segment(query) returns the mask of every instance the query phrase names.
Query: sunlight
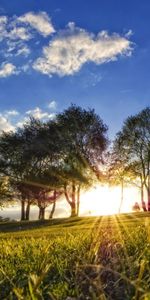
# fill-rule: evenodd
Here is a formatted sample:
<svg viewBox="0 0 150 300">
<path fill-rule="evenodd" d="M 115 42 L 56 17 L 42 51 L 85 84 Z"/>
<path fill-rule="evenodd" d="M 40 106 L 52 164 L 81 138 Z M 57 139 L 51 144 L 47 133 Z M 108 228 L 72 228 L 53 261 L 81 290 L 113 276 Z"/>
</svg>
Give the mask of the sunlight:
<svg viewBox="0 0 150 300">
<path fill-rule="evenodd" d="M 82 198 L 80 208 L 80 215 L 89 215 L 93 216 L 104 215 L 108 215 L 117 214 L 119 211 L 121 194 L 121 190 L 119 186 L 112 187 L 106 186 L 96 186 L 96 187 L 84 193 L 81 198 Z M 131 212 L 133 204 L 140 201 L 140 197 L 138 189 L 134 187 L 127 187 L 125 188 L 124 189 L 124 198 L 121 209 L 121 212 Z"/>
</svg>

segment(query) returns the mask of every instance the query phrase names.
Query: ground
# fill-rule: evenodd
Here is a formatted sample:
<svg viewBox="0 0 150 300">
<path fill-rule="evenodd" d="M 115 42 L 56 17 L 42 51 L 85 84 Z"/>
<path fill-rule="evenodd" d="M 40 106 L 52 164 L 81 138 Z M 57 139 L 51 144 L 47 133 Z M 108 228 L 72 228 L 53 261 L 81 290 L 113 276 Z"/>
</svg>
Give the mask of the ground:
<svg viewBox="0 0 150 300">
<path fill-rule="evenodd" d="M 60 219 L 56 219 L 48 221 L 14 222 L 0 223 L 0 299 L 30 299 L 73 300 L 78 299 L 83 300 L 108 299 L 121 300 L 132 299 L 136 300 L 141 299 L 147 300 L 150 299 L 150 213 L 134 213 L 128 214 L 105 217 L 92 217 Z"/>
</svg>

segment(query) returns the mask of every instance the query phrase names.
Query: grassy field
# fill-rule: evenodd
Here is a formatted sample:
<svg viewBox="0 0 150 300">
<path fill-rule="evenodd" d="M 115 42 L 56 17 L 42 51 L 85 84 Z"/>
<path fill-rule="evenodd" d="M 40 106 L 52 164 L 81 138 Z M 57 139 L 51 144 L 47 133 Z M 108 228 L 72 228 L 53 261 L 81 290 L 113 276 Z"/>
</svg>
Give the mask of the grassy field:
<svg viewBox="0 0 150 300">
<path fill-rule="evenodd" d="M 55 219 L 51 221 L 14 222 L 4 223 L 0 223 L 0 299 L 11 299 L 36 300 L 40 299 L 63 300 L 72 300 L 79 299 L 83 300 L 108 299 L 121 300 L 132 299 L 136 300 L 141 299 L 147 300 L 150 299 L 150 217 L 149 213 L 136 213 L 105 217 L 90 217 L 69 219 Z"/>
</svg>

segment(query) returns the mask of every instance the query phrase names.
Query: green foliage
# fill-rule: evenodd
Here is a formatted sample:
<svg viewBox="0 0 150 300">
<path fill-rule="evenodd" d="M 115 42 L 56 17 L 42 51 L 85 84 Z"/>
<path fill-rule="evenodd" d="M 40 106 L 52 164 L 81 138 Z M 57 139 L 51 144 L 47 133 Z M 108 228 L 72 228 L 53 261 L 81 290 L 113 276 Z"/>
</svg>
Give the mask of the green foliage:
<svg viewBox="0 0 150 300">
<path fill-rule="evenodd" d="M 7 177 L 5 176 L 0 176 L 0 207 L 7 206 L 12 199 L 13 192 L 10 187 L 10 183 Z"/>
<path fill-rule="evenodd" d="M 103 122 L 101 118 L 96 114 L 94 110 L 86 110 L 72 104 L 69 108 L 62 113 L 56 115 L 55 119 L 44 123 L 31 117 L 28 123 L 24 124 L 23 128 L 16 129 L 16 132 L 3 133 L 0 138 L 0 172 L 10 177 L 12 185 L 15 187 L 19 194 L 22 205 L 21 220 L 28 219 L 29 215 L 29 209 L 25 211 L 24 207 L 26 203 L 28 208 L 33 201 L 39 204 L 39 200 L 41 193 L 44 204 L 44 193 L 57 190 L 59 194 L 65 191 L 66 194 L 69 191 L 70 200 L 68 202 L 74 212 L 72 215 L 78 214 L 79 210 L 80 189 L 91 185 L 96 177 L 100 177 L 100 165 L 103 159 L 103 153 L 107 146 L 108 141 L 106 135 L 107 131 L 107 127 Z"/>
<path fill-rule="evenodd" d="M 146 210 L 146 206 L 143 197 L 144 196 L 143 189 L 144 186 L 147 191 L 148 206 L 147 208 L 150 212 L 150 107 L 146 108 L 139 113 L 133 116 L 128 117 L 125 121 L 123 125 L 122 129 L 116 136 L 113 146 L 113 154 L 115 154 L 118 162 L 119 161 L 121 165 L 120 171 L 128 182 L 131 180 L 136 185 L 141 188 L 141 199 L 142 205 L 144 210 Z"/>
<path fill-rule="evenodd" d="M 36 222 L 26 223 L 16 223 L 0 225 L 2 230 L 9 231 L 9 227 L 17 232 L 0 233 L 0 299 L 50 299 L 65 300 L 70 297 L 77 299 L 95 299 L 138 300 L 149 299 L 149 288 L 150 282 L 149 278 L 150 266 L 149 268 L 150 254 L 149 244 L 150 242 L 149 217 L 144 214 L 139 214 L 125 215 L 113 217 L 91 218 L 80 218 L 60 220 L 53 220 L 51 223 L 47 222 L 40 223 Z M 23 231 L 17 230 L 22 226 Z M 34 225 L 38 228 L 33 229 Z M 31 226 L 30 230 L 26 230 Z"/>
</svg>

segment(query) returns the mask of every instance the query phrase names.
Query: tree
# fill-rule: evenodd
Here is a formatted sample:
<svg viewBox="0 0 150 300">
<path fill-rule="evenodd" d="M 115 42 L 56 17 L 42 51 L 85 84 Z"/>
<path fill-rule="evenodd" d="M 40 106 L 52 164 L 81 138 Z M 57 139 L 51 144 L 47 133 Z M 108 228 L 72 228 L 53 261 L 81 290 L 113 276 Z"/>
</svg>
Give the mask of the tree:
<svg viewBox="0 0 150 300">
<path fill-rule="evenodd" d="M 12 183 L 19 193 L 21 200 L 21 220 L 29 219 L 30 205 L 36 200 L 40 210 L 40 218 L 44 218 L 45 209 L 49 202 L 48 191 L 53 192 L 52 200 L 53 204 L 53 210 L 54 212 L 57 195 L 61 194 L 63 189 L 64 194 L 71 208 L 71 216 L 79 215 L 80 193 L 80 189 L 90 185 L 94 177 L 100 179 L 101 172 L 100 167 L 103 161 L 103 155 L 108 143 L 106 135 L 107 127 L 100 118 L 93 110 L 85 110 L 79 107 L 72 105 L 71 107 L 56 116 L 55 120 L 51 120 L 47 122 L 43 123 L 33 118 L 21 128 L 17 129 L 16 132 L 3 133 L 0 139 L 0 165 L 4 174 L 10 177 Z"/>
<path fill-rule="evenodd" d="M 138 212 L 140 211 L 140 207 L 138 203 L 139 202 L 135 202 L 132 208 L 133 211 Z"/>
<path fill-rule="evenodd" d="M 38 133 L 39 129 L 42 125 L 40 122 L 34 119 L 30 119 L 29 123 L 24 125 L 24 127 L 16 130 L 16 132 L 3 132 L 0 138 L 0 165 L 1 173 L 9 177 L 11 184 L 18 194 L 20 198 L 21 202 L 21 220 L 28 220 L 30 211 L 31 199 L 30 191 L 27 187 L 26 183 L 32 175 L 36 176 L 39 171 L 42 166 L 42 162 L 40 157 L 34 155 L 34 150 L 37 145 L 35 145 L 36 138 Z"/>
<path fill-rule="evenodd" d="M 124 157 L 129 167 L 130 165 L 138 164 L 139 173 L 141 177 L 142 189 L 143 191 L 143 184 L 147 191 L 148 203 L 147 207 L 150 212 L 150 108 L 148 107 L 136 115 L 128 118 L 124 123 L 122 130 L 118 133 L 114 144 L 116 149 L 117 149 L 118 157 Z"/>
<path fill-rule="evenodd" d="M 118 157 L 116 150 L 114 148 L 109 157 L 109 161 L 107 173 L 107 177 L 106 177 L 109 184 L 114 186 L 119 185 L 120 185 L 121 189 L 120 203 L 118 212 L 119 212 L 120 214 L 123 203 L 124 197 L 124 187 L 126 184 L 126 180 L 127 174 L 125 168 L 125 162 L 123 158 Z"/>
<path fill-rule="evenodd" d="M 142 171 L 141 166 L 139 162 L 134 161 L 134 162 L 128 165 L 126 169 L 127 169 L 127 172 L 129 172 L 131 176 L 130 177 L 132 178 L 132 182 L 131 183 L 140 189 L 141 195 L 141 206 L 143 210 L 143 211 L 147 211 L 146 204 L 144 200 L 144 183 Z"/>
<path fill-rule="evenodd" d="M 62 139 L 62 158 L 60 162 L 60 167 L 62 175 L 64 182 L 64 192 L 66 199 L 69 204 L 71 208 L 71 216 L 75 216 L 79 214 L 80 192 L 81 188 L 86 186 L 90 186 L 94 179 L 100 179 L 101 173 L 101 167 L 103 160 L 103 154 L 108 144 L 108 140 L 106 135 L 107 131 L 107 127 L 100 118 L 92 109 L 86 110 L 72 104 L 69 108 L 62 113 L 56 116 L 57 131 Z"/>
</svg>

